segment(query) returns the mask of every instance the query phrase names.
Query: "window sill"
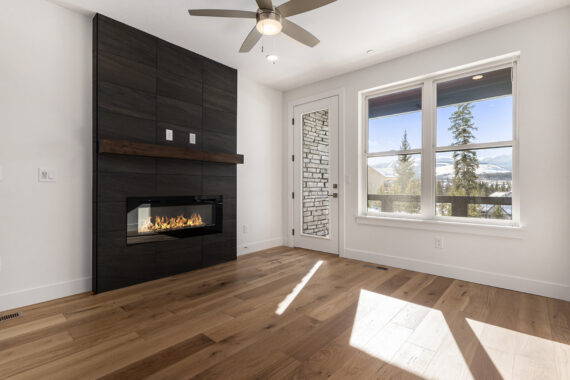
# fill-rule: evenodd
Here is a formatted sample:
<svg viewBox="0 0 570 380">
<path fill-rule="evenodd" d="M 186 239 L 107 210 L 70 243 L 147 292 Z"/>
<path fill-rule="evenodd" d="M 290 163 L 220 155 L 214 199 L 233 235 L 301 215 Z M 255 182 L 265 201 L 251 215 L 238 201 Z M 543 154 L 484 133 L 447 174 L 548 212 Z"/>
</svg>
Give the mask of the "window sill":
<svg viewBox="0 0 570 380">
<path fill-rule="evenodd" d="M 497 225 L 470 223 L 451 222 L 438 220 L 410 219 L 391 217 L 360 215 L 355 217 L 357 223 L 360 224 L 381 226 L 395 228 L 412 229 L 432 231 L 491 236 L 516 239 L 522 239 L 524 230 L 522 227 L 511 226 L 507 225 Z"/>
</svg>

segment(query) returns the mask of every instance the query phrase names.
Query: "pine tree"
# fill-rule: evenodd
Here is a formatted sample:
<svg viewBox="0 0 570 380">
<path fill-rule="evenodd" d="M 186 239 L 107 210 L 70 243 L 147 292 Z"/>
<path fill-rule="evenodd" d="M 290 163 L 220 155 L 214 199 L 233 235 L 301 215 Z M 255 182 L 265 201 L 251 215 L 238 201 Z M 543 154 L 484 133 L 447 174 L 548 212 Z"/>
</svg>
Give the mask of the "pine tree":
<svg viewBox="0 0 570 380">
<path fill-rule="evenodd" d="M 493 207 L 492 218 L 495 219 L 506 219 L 506 214 L 503 209 L 501 205 L 496 205 Z"/>
<path fill-rule="evenodd" d="M 406 154 L 402 154 L 398 156 L 398 161 L 395 169 L 398 179 L 398 186 L 400 192 L 406 192 L 411 181 L 415 176 L 414 162 L 411 155 Z M 410 146 L 407 137 L 407 131 L 405 131 L 401 143 L 400 150 L 405 151 L 409 150 Z"/>
<path fill-rule="evenodd" d="M 456 192 L 464 192 L 467 196 L 477 191 L 477 176 L 476 171 L 479 166 L 479 163 L 476 152 L 472 150 L 463 150 L 453 152 L 454 164 L 454 175 L 453 182 Z M 458 105 L 456 109 L 449 119 L 451 123 L 449 129 L 452 133 L 453 137 L 453 141 L 452 145 L 463 145 L 471 143 L 475 136 L 473 132 L 478 129 L 474 124 L 472 112 L 473 105 L 469 102 Z"/>
</svg>

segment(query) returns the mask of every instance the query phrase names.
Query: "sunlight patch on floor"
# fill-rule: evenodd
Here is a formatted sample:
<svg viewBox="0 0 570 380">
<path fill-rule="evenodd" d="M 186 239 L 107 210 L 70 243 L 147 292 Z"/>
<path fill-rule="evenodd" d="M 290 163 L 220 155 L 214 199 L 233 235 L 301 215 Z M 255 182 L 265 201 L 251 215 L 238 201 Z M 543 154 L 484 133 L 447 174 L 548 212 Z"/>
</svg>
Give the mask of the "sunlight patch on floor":
<svg viewBox="0 0 570 380">
<path fill-rule="evenodd" d="M 282 315 L 284 312 L 290 305 L 297 296 L 323 263 L 320 259 L 312 268 L 302 279 L 295 287 L 284 299 L 278 306 L 277 310 L 274 312 L 278 315 Z"/>
<path fill-rule="evenodd" d="M 357 309 L 350 339 L 350 345 L 374 357 L 415 375 L 430 378 L 468 379 L 472 378 L 469 368 L 462 355 L 461 351 L 457 345 L 441 311 L 362 289 L 360 293 Z"/>
<path fill-rule="evenodd" d="M 508 329 L 471 319 L 466 319 L 487 353 L 504 379 L 570 379 L 570 346 L 565 344 Z"/>
</svg>

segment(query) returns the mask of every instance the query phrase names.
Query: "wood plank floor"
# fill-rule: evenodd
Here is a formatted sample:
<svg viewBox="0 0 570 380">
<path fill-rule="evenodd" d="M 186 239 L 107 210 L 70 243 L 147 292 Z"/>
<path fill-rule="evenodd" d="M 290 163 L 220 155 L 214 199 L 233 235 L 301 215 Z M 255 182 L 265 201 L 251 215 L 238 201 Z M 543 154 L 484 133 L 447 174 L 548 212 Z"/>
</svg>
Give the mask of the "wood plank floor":
<svg viewBox="0 0 570 380">
<path fill-rule="evenodd" d="M 210 379 L 317 379 L 321 378 L 344 379 L 432 378 L 439 379 L 570 379 L 570 303 L 553 299 L 394 268 L 380 269 L 374 265 L 307 250 L 280 247 L 240 257 L 237 261 L 97 295 L 83 294 L 20 309 L 22 317 L 0 323 L 0 378 L 45 379 L 119 379 L 142 378 L 167 379 L 187 378 Z"/>
</svg>

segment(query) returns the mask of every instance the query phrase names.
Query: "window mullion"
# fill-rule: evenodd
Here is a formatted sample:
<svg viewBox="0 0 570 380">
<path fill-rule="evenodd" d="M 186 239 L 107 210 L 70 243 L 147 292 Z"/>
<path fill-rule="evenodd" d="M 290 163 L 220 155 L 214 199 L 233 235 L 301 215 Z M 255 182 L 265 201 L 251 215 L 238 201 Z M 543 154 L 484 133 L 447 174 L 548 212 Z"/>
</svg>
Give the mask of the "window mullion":
<svg viewBox="0 0 570 380">
<path fill-rule="evenodd" d="M 512 147 L 513 143 L 512 139 L 507 141 L 490 142 L 482 143 L 475 143 L 460 145 L 453 145 L 438 147 L 434 148 L 436 152 L 449 152 L 467 150 L 487 149 L 507 147 Z"/>
<path fill-rule="evenodd" d="M 435 188 L 434 184 L 435 172 L 435 158 L 434 153 L 435 129 L 435 87 L 432 80 L 428 80 L 424 82 L 422 94 L 422 156 L 421 165 L 422 169 L 421 176 L 421 206 L 423 218 L 432 219 L 435 215 Z"/>
<path fill-rule="evenodd" d="M 393 156 L 404 155 L 420 154 L 422 153 L 422 149 L 412 149 L 408 150 L 396 150 L 383 152 L 367 153 L 366 156 L 370 158 L 379 157 Z"/>
</svg>

